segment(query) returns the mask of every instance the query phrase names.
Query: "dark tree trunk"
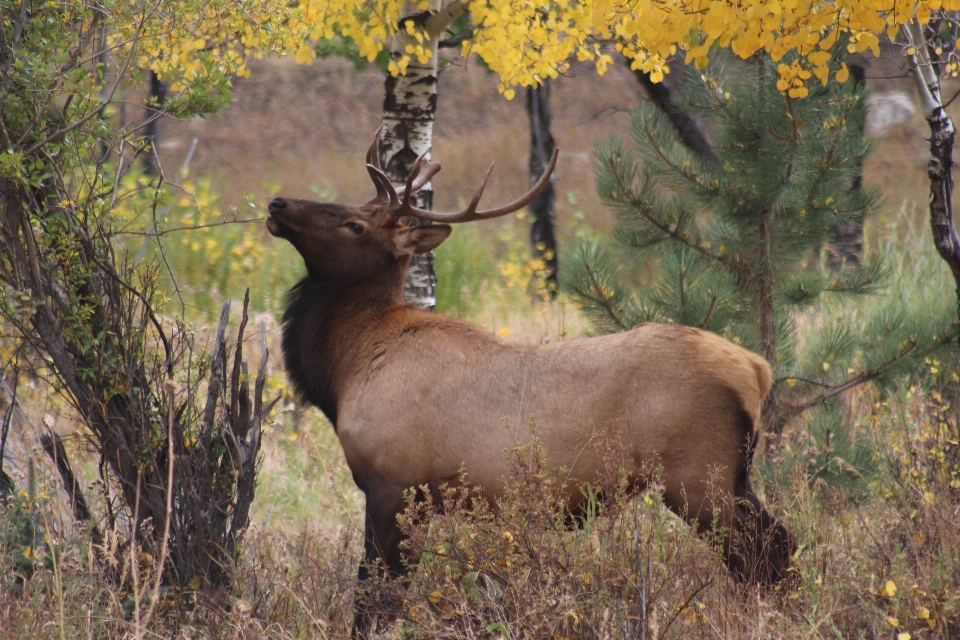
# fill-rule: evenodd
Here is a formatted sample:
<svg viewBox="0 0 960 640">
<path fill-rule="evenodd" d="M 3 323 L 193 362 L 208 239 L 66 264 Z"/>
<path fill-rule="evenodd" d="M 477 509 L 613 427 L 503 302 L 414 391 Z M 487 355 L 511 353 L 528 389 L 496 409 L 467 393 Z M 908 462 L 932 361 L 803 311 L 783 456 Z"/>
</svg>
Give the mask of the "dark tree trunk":
<svg viewBox="0 0 960 640">
<path fill-rule="evenodd" d="M 144 137 L 149 141 L 150 151 L 144 155 L 144 172 L 152 176 L 159 174 L 159 166 L 157 152 L 157 147 L 161 133 L 162 110 L 167 94 L 167 87 L 152 70 L 149 75 L 149 99 L 146 114 L 147 119 L 144 129 Z"/>
<path fill-rule="evenodd" d="M 534 255 L 543 260 L 546 266 L 545 278 L 547 289 L 551 298 L 555 298 L 558 288 L 558 268 L 557 245 L 555 227 L 555 208 L 556 194 L 552 177 L 546 188 L 530 206 L 533 217 L 531 228 L 531 239 Z M 551 131 L 550 81 L 546 78 L 541 86 L 527 88 L 527 110 L 530 124 L 531 144 L 529 163 L 530 185 L 534 185 L 541 178 L 554 151 L 555 144 Z"/>
<path fill-rule="evenodd" d="M 18 377 L 19 371 L 13 363 L 13 384 L 12 391 L 9 391 L 9 403 L 5 410 L 5 414 L 2 418 L 2 425 L 0 425 L 0 503 L 16 492 L 15 484 L 3 467 L 7 439 L 16 407 L 17 397 Z M 4 392 L 7 392 L 6 383 L 6 377 L 0 377 L 0 386 Z"/>
<path fill-rule="evenodd" d="M 42 448 L 56 467 L 63 483 L 69 502 L 75 518 L 78 522 L 90 522 L 91 514 L 79 483 L 76 478 L 69 463 L 65 449 L 58 434 L 50 432 L 41 436 L 40 441 Z"/>
<path fill-rule="evenodd" d="M 763 217 L 760 231 L 763 244 L 763 271 L 759 275 L 759 319 L 763 356 L 775 373 L 777 362 L 776 325 L 773 300 L 773 255 L 771 222 L 773 213 L 768 211 Z M 763 410 L 764 431 L 779 435 L 783 425 L 780 419 L 776 387 L 774 386 L 767 397 Z"/>
<path fill-rule="evenodd" d="M 931 186 L 930 219 L 934 242 L 939 254 L 948 264 L 954 277 L 958 299 L 957 306 L 958 321 L 960 321 L 960 241 L 954 224 L 952 206 L 952 153 L 956 131 L 952 121 L 943 108 L 937 108 L 928 119 L 931 132 L 931 158 L 928 164 L 928 174 Z"/>
<path fill-rule="evenodd" d="M 829 267 L 835 271 L 842 269 L 844 265 L 855 267 L 861 266 L 863 253 L 864 231 L 864 222 L 862 214 L 857 216 L 845 224 L 837 224 L 834 228 L 834 238 L 827 251 L 827 262 Z M 850 64 L 849 69 L 851 77 L 860 91 L 865 85 L 865 67 L 861 64 Z M 862 187 L 863 177 L 863 167 L 862 160 L 851 182 L 851 192 L 859 191 Z M 865 136 L 864 122 L 860 130 L 861 137 Z"/>
<path fill-rule="evenodd" d="M 693 151 L 702 159 L 712 164 L 717 164 L 718 160 L 710 143 L 693 118 L 673 101 L 672 91 L 665 82 L 654 83 L 648 74 L 640 70 L 632 70 L 638 82 L 642 86 L 650 100 L 655 104 L 668 116 L 677 132 L 680 142 Z M 630 61 L 625 59 L 629 67 Z"/>
</svg>

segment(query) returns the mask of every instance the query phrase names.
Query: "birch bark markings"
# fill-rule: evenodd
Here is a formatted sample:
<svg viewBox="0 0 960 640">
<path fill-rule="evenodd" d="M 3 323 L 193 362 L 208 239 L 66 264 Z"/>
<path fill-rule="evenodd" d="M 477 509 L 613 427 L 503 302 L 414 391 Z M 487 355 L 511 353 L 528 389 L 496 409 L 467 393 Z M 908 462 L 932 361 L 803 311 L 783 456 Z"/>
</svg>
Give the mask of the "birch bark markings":
<svg viewBox="0 0 960 640">
<path fill-rule="evenodd" d="M 391 58 L 395 63 L 408 54 L 407 46 L 420 46 L 431 55 L 424 63 L 413 54 L 403 75 L 388 75 L 385 81 L 385 93 L 380 144 L 380 162 L 386 175 L 398 190 L 402 188 L 417 157 L 431 148 L 433 128 L 437 106 L 438 44 L 441 36 L 454 20 L 465 11 L 468 5 L 458 0 L 443 5 L 442 0 L 431 0 L 425 11 L 420 9 L 421 3 L 405 1 L 401 14 L 399 28 L 391 43 Z M 405 301 L 423 309 L 436 310 L 436 278 L 434 268 L 434 253 L 430 253 L 414 256 L 407 273 L 405 288 Z M 433 196 L 432 182 L 428 182 L 416 195 L 419 208 L 432 210 Z M 413 22 L 414 35 L 407 31 L 407 22 Z M 422 43 L 417 39 L 416 33 L 425 39 Z M 430 224 L 426 220 L 418 224 Z"/>
<path fill-rule="evenodd" d="M 940 76 L 933 64 L 933 56 L 937 53 L 930 51 L 932 44 L 925 40 L 921 26 L 915 20 L 905 25 L 904 32 L 910 47 L 907 51 L 908 65 L 920 98 L 921 110 L 931 130 L 931 157 L 928 163 L 931 193 L 930 208 L 930 224 L 935 245 L 941 257 L 949 266 L 955 281 L 957 296 L 957 315 L 960 322 L 960 243 L 953 219 L 952 191 L 953 187 L 952 172 L 952 154 L 956 131 L 954 124 L 945 110 L 940 94 Z"/>
</svg>

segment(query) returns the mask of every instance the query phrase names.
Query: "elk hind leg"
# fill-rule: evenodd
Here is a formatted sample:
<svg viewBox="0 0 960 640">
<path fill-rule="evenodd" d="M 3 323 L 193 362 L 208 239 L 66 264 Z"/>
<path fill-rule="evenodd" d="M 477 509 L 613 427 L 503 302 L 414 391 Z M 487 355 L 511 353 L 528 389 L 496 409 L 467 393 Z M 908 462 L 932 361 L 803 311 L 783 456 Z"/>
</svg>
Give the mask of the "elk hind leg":
<svg viewBox="0 0 960 640">
<path fill-rule="evenodd" d="M 774 585 L 787 578 L 790 562 L 797 548 L 796 540 L 790 532 L 766 510 L 751 488 L 745 467 L 739 474 L 734 491 L 731 526 L 724 547 L 728 567 L 738 582 L 762 585 Z"/>
</svg>

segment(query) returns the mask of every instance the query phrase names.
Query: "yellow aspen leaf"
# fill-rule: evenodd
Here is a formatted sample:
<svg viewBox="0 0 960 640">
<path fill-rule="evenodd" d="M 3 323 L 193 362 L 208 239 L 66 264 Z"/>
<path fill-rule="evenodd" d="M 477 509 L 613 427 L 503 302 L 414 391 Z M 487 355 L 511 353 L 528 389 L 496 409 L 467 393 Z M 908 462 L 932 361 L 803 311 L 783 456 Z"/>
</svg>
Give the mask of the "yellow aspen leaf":
<svg viewBox="0 0 960 640">
<path fill-rule="evenodd" d="M 848 80 L 849 76 L 849 69 L 845 63 L 841 63 L 841 67 L 835 75 L 837 82 L 844 83 Z"/>
<path fill-rule="evenodd" d="M 312 64 L 315 55 L 312 49 L 308 47 L 304 46 L 297 50 L 295 57 L 295 61 L 299 64 Z"/>
<path fill-rule="evenodd" d="M 892 598 L 896 596 L 897 590 L 897 586 L 892 580 L 888 580 L 884 586 L 880 591 L 880 595 L 888 598 Z"/>
</svg>

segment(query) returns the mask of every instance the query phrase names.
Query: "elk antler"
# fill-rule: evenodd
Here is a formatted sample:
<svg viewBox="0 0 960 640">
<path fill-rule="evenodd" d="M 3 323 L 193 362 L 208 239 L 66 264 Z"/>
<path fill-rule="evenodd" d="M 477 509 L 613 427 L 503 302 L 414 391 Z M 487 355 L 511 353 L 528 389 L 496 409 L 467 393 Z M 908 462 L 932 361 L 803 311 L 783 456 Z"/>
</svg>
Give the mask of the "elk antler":
<svg viewBox="0 0 960 640">
<path fill-rule="evenodd" d="M 412 203 L 412 194 L 424 186 L 442 168 L 438 162 L 424 161 L 427 152 L 418 157 L 408 177 L 403 192 L 399 194 L 382 171 L 379 164 L 378 144 L 380 129 L 367 154 L 366 161 L 367 169 L 377 189 L 378 197 L 389 204 L 388 213 L 390 217 L 397 219 L 407 216 L 413 216 L 432 221 L 455 223 L 494 218 L 517 211 L 536 199 L 546 187 L 557 162 L 559 150 L 555 149 L 548 167 L 533 188 L 523 196 L 504 206 L 489 210 L 477 211 L 478 204 L 493 169 L 494 163 L 488 169 L 478 189 L 467 208 L 458 213 L 438 213 L 416 208 Z"/>
<path fill-rule="evenodd" d="M 384 175 L 380 168 L 378 147 L 380 134 L 382 130 L 382 125 L 376 132 L 373 142 L 369 148 L 366 155 L 366 166 L 369 174 L 377 189 L 377 197 L 386 202 L 390 203 L 390 209 L 400 205 L 399 199 L 397 194 L 389 179 Z"/>
<path fill-rule="evenodd" d="M 392 209 L 401 206 L 400 197 L 404 197 L 405 202 L 414 193 L 422 188 L 441 168 L 439 163 L 427 161 L 420 175 L 417 176 L 420 165 L 427 152 L 421 155 L 417 160 L 406 183 L 405 191 L 398 194 L 391 182 L 382 171 L 379 160 L 378 144 L 382 127 L 377 130 L 374 140 L 366 154 L 366 163 L 367 169 L 377 189 L 377 197 L 390 204 Z"/>
</svg>

